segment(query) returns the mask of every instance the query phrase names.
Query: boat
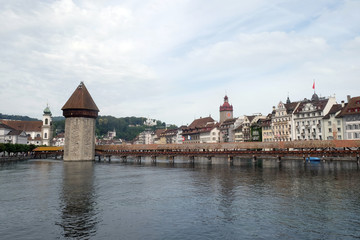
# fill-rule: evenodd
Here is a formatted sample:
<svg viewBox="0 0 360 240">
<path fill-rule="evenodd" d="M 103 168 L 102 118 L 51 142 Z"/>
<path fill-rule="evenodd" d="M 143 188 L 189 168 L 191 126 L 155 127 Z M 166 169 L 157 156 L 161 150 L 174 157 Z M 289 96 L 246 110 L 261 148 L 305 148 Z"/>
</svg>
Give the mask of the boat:
<svg viewBox="0 0 360 240">
<path fill-rule="evenodd" d="M 305 159 L 309 162 L 314 162 L 322 160 L 318 157 L 309 157 Z"/>
</svg>

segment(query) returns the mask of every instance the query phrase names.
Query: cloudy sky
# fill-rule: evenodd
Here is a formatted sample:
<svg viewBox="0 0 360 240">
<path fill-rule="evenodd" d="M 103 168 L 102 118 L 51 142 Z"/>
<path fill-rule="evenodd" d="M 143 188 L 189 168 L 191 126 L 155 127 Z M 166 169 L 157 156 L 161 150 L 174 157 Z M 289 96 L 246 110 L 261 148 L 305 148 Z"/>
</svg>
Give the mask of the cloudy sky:
<svg viewBox="0 0 360 240">
<path fill-rule="evenodd" d="M 234 116 L 247 115 L 255 113 L 268 114 L 280 100 L 285 101 L 288 95 L 293 101 L 311 97 L 313 93 L 312 84 L 315 79 L 317 93 L 322 96 L 336 95 L 337 101 L 345 100 L 347 95 L 360 96 L 360 0 L 293 0 L 217 0 L 105 0 L 62 0 L 56 1 L 0 0 L 0 113 L 22 115 L 40 118 L 47 102 L 54 116 L 62 115 L 61 108 L 81 81 L 85 84 L 100 110 L 100 114 L 118 117 L 135 116 L 153 118 L 178 125 L 191 123 L 194 118 L 212 116 L 215 120 L 219 120 L 219 108 L 226 93 L 234 109 Z"/>
</svg>

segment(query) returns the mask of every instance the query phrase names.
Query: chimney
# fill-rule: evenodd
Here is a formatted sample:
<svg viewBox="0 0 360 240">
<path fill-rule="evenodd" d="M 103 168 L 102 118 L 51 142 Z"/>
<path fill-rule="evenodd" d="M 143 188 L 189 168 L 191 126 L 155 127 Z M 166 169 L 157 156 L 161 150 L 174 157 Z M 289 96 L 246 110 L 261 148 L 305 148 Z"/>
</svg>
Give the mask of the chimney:
<svg viewBox="0 0 360 240">
<path fill-rule="evenodd" d="M 351 96 L 349 95 L 347 95 L 347 100 L 348 104 L 351 98 Z"/>
<path fill-rule="evenodd" d="M 341 103 L 342 108 L 344 108 L 345 104 L 344 100 L 342 100 Z"/>
</svg>

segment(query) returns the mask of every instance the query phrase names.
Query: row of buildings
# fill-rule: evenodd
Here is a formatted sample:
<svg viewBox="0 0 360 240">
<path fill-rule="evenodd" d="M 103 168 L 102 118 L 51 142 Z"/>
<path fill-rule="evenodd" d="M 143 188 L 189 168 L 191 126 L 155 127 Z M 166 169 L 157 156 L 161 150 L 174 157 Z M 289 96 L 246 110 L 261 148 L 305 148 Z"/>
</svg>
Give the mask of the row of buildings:
<svg viewBox="0 0 360 240">
<path fill-rule="evenodd" d="M 30 121 L 8 120 L 0 120 L 0 143 L 24 144 L 45 145 L 50 146 L 52 139 L 52 115 L 50 110 L 48 106 L 43 110 L 43 116 L 42 121 Z"/>
<path fill-rule="evenodd" d="M 290 102 L 289 96 L 285 102 L 280 101 L 272 110 L 270 114 L 264 115 L 260 114 L 246 115 L 234 118 L 233 115 L 233 106 L 229 104 L 229 100 L 227 96 L 224 97 L 224 103 L 219 107 L 220 118 L 219 122 L 215 121 L 211 116 L 202 118 L 196 119 L 188 126 L 182 126 L 177 129 L 162 129 L 155 131 L 146 130 L 139 135 L 134 143 L 139 144 L 200 143 L 233 142 L 260 141 L 266 142 L 277 141 L 318 140 L 327 140 L 360 139 L 360 97 L 347 97 L 347 102 L 343 101 L 338 104 L 335 97 L 321 98 L 315 92 L 310 99 L 305 99 L 300 101 Z"/>
<path fill-rule="evenodd" d="M 277 141 L 352 139 L 360 139 L 360 97 L 347 97 L 347 102 L 337 103 L 335 97 L 320 98 L 315 92 L 310 99 L 305 99 L 301 101 L 291 102 L 289 96 L 285 102 L 280 101 L 268 115 L 259 114 L 245 115 L 233 118 L 233 108 L 226 95 L 219 109 L 220 120 L 216 121 L 211 116 L 195 119 L 189 126 L 182 126 L 176 129 L 159 129 L 155 131 L 150 130 L 155 121 L 150 119 L 144 123 L 149 128 L 139 134 L 133 143 L 138 144 L 176 144 L 199 143 L 235 142 L 258 141 L 268 142 Z M 12 143 L 63 146 L 65 139 L 62 135 L 52 138 L 52 115 L 48 106 L 44 109 L 42 121 L 28 121 L 0 120 L 0 143 Z M 97 140 L 97 144 L 122 144 L 120 140 L 113 139 L 116 135 L 115 130 L 109 132 L 105 138 Z"/>
</svg>

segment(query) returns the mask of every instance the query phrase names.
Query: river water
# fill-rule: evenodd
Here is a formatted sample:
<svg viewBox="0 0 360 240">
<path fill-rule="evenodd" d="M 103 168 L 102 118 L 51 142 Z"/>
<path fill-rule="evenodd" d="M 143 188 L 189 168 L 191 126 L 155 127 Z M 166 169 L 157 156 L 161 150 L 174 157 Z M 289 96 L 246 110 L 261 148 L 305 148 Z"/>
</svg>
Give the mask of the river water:
<svg viewBox="0 0 360 240">
<path fill-rule="evenodd" d="M 177 164 L 159 163 L 155 166 L 148 163 L 139 164 L 114 162 L 109 163 L 87 162 L 70 163 L 46 159 L 0 165 L 0 239 L 360 239 L 360 171 L 358 165 L 353 162 L 304 163 L 300 161 L 284 161 L 280 164 L 275 161 L 266 160 L 255 162 L 244 160 L 237 166 L 197 164 Z"/>
</svg>

